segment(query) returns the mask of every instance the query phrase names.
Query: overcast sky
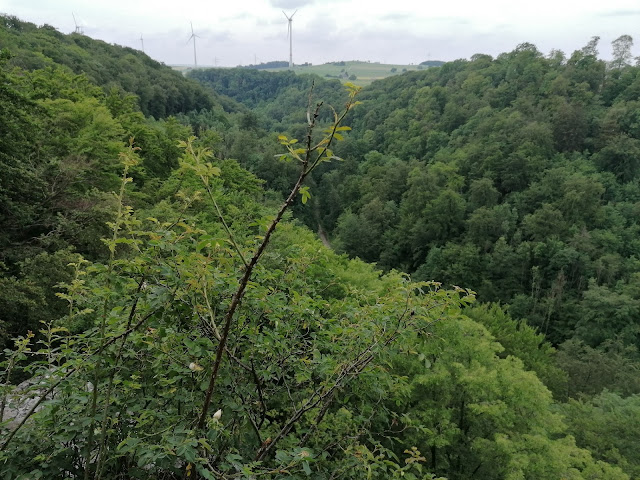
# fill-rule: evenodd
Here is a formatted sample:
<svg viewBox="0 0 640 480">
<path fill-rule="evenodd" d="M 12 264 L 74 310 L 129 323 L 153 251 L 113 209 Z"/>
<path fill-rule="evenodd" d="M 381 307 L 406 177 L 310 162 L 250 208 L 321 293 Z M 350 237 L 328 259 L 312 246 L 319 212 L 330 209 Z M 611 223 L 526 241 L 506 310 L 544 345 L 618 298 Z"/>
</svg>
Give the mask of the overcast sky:
<svg viewBox="0 0 640 480">
<path fill-rule="evenodd" d="M 142 35 L 146 54 L 167 64 L 193 64 L 193 47 L 188 43 L 191 20 L 197 36 L 198 65 L 233 66 L 275 60 L 288 60 L 287 21 L 281 10 L 291 14 L 298 9 L 293 19 L 293 55 L 295 63 L 311 62 L 316 64 L 339 60 L 364 60 L 403 64 L 419 63 L 425 60 L 450 60 L 469 57 L 476 53 L 496 54 L 514 49 L 521 42 L 531 42 L 545 53 L 555 48 L 569 53 L 585 45 L 593 35 L 601 36 L 600 53 L 603 58 L 609 58 L 611 41 L 623 34 L 637 36 L 638 46 L 633 49 L 634 55 L 640 55 L 640 0 L 534 0 L 445 0 L 439 1 L 323 0 L 107 0 L 92 2 L 88 0 L 0 0 L 0 11 L 40 25 L 46 23 L 65 33 L 74 31 L 73 12 L 87 35 L 109 42 L 140 49 Z"/>
</svg>

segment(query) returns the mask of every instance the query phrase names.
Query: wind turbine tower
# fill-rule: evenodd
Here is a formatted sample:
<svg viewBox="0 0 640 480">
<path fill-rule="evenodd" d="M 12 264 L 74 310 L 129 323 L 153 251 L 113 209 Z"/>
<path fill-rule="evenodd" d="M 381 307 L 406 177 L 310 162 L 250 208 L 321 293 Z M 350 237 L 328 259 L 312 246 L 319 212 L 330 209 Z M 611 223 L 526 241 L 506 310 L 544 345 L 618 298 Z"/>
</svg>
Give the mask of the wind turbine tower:
<svg viewBox="0 0 640 480">
<path fill-rule="evenodd" d="M 82 25 L 79 25 L 77 21 L 74 13 L 72 11 L 72 16 L 74 21 L 75 27 L 75 32 L 73 33 L 81 34 L 81 35 L 83 34 L 83 30 L 81 26 Z"/>
<path fill-rule="evenodd" d="M 142 53 L 145 53 L 144 47 L 144 43 L 142 34 L 141 33 L 140 41 L 141 43 Z"/>
<path fill-rule="evenodd" d="M 193 40 L 194 55 L 194 67 L 197 68 L 197 64 L 196 47 L 196 38 L 200 38 L 199 36 L 194 33 L 192 22 L 190 22 L 191 26 L 191 35 L 188 40 L 187 43 L 192 40 Z"/>
<path fill-rule="evenodd" d="M 297 11 L 297 9 L 291 16 L 287 16 L 287 15 L 283 10 L 283 13 L 287 19 L 288 21 L 288 35 L 290 43 L 289 67 L 289 69 L 293 68 L 292 51 L 292 21 L 293 17 Z"/>
</svg>

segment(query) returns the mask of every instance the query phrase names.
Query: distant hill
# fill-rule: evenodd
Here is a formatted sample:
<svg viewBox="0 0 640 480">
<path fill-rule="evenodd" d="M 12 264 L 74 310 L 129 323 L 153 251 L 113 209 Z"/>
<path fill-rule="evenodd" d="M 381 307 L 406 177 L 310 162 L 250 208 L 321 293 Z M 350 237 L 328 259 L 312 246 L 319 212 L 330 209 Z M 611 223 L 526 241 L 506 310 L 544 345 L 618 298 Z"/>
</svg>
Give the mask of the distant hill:
<svg viewBox="0 0 640 480">
<path fill-rule="evenodd" d="M 9 64 L 31 71 L 57 65 L 64 66 L 74 73 L 79 74 L 84 73 L 93 82 L 107 89 L 115 87 L 136 95 L 143 114 L 161 118 L 178 113 L 211 108 L 221 102 L 195 82 L 185 78 L 178 72 L 135 49 L 114 45 L 79 34 L 63 34 L 50 25 L 37 26 L 32 23 L 22 21 L 13 16 L 0 15 L 0 47 L 8 49 L 13 56 Z"/>
<path fill-rule="evenodd" d="M 409 71 L 420 70 L 434 66 L 439 66 L 445 62 L 437 61 L 430 61 L 428 65 L 383 64 L 374 62 L 356 61 L 338 61 L 319 65 L 304 64 L 302 65 L 294 65 L 292 71 L 298 74 L 302 73 L 313 74 L 329 79 L 338 79 L 343 82 L 350 81 L 358 85 L 365 86 L 371 84 L 373 81 L 378 80 Z M 276 68 L 268 68 L 265 70 L 277 72 L 289 70 L 287 63 L 284 66 Z"/>
</svg>

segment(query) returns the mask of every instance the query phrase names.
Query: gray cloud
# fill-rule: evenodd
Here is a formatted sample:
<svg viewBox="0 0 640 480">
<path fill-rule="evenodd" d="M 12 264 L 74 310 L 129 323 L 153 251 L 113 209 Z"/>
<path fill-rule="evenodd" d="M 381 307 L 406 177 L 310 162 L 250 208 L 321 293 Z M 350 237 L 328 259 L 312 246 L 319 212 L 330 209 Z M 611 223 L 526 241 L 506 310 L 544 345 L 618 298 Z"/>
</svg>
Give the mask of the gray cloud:
<svg viewBox="0 0 640 480">
<path fill-rule="evenodd" d="M 640 14 L 640 9 L 632 10 L 626 9 L 628 10 L 614 10 L 600 14 L 601 16 L 610 17 L 618 17 L 639 16 Z"/>
<path fill-rule="evenodd" d="M 270 4 L 276 8 L 289 9 L 295 9 L 315 3 L 315 0 L 270 0 Z"/>
</svg>

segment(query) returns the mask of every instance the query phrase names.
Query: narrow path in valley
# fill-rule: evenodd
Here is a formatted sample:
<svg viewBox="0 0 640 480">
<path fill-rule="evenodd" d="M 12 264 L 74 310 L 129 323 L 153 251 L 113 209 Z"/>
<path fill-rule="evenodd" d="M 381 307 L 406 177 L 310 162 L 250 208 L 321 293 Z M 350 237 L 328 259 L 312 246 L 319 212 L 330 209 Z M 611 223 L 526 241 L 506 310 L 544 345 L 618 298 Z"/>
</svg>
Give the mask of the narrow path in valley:
<svg viewBox="0 0 640 480">
<path fill-rule="evenodd" d="M 324 229 L 321 224 L 320 219 L 319 208 L 317 198 L 315 198 L 313 202 L 313 212 L 314 218 L 318 227 L 317 232 L 318 236 L 322 242 L 327 248 L 331 248 L 331 245 Z"/>
<path fill-rule="evenodd" d="M 318 235 L 322 242 L 326 247 L 331 248 L 331 245 L 327 237 L 325 232 L 319 222 L 318 224 Z"/>
</svg>

